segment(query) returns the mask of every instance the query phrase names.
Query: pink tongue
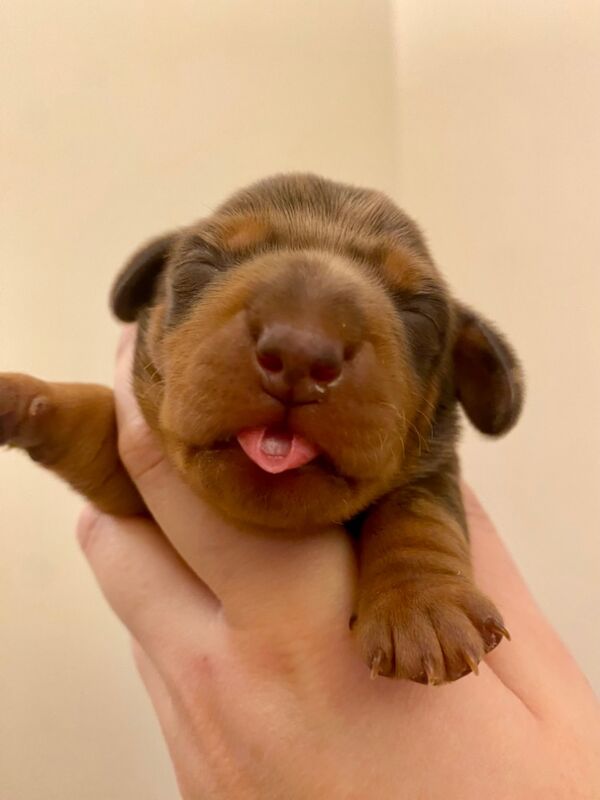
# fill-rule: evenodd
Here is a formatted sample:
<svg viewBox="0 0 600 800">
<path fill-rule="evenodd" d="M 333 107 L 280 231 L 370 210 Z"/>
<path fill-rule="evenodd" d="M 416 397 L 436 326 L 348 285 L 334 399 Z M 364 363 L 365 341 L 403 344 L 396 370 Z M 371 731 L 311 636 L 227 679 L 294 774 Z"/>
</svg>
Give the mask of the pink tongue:
<svg viewBox="0 0 600 800">
<path fill-rule="evenodd" d="M 289 432 L 271 428 L 262 427 L 246 429 L 240 432 L 237 437 L 239 444 L 250 459 L 264 470 L 270 473 L 278 473 L 297 468 L 309 462 L 318 455 L 318 450 L 312 443 L 300 436 Z"/>
</svg>

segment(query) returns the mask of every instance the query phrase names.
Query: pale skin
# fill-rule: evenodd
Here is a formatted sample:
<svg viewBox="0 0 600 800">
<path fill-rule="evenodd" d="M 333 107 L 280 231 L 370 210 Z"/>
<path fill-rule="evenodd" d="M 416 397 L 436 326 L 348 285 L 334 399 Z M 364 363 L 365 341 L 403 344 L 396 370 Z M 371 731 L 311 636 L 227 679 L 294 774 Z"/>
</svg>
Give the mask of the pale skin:
<svg viewBox="0 0 600 800">
<path fill-rule="evenodd" d="M 471 675 L 447 686 L 431 687 L 383 678 L 371 679 L 348 630 L 355 578 L 354 554 L 343 530 L 333 529 L 287 541 L 263 538 L 223 520 L 185 486 L 162 455 L 128 387 L 134 337 L 128 328 L 118 356 L 116 390 L 121 455 L 156 521 L 101 515 L 88 506 L 79 522 L 78 537 L 107 601 L 131 634 L 136 663 L 161 725 L 184 800 L 454 800 L 590 800 L 600 797 L 600 710 L 590 686 L 535 603 L 486 514 L 468 489 L 465 493 L 477 581 L 502 611 L 513 641 L 503 643 L 480 665 L 479 676 Z"/>
</svg>

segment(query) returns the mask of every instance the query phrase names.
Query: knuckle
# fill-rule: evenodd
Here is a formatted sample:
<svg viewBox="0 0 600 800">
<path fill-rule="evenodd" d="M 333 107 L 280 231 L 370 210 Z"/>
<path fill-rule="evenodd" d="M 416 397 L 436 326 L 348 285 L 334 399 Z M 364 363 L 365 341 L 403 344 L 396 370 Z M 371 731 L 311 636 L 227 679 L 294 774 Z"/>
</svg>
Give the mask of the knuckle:
<svg viewBox="0 0 600 800">
<path fill-rule="evenodd" d="M 217 683 L 215 679 L 218 671 L 217 659 L 199 648 L 195 649 L 189 646 L 184 648 L 178 646 L 172 654 L 174 656 L 170 659 L 171 667 L 171 679 L 181 695 L 191 700 L 198 697 L 198 693 L 204 688 L 210 685 L 215 692 Z"/>
<path fill-rule="evenodd" d="M 95 549 L 95 545 L 97 540 L 101 534 L 104 526 L 104 515 L 93 506 L 87 505 L 81 513 L 77 522 L 76 533 L 79 544 L 83 552 L 90 558 Z"/>
</svg>

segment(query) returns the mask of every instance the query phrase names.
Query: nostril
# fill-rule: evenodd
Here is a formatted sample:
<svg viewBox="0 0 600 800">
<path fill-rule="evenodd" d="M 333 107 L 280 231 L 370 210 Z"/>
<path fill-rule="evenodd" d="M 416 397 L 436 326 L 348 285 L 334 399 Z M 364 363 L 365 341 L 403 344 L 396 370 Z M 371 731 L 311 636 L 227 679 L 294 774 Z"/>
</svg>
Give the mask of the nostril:
<svg viewBox="0 0 600 800">
<path fill-rule="evenodd" d="M 320 397 L 327 386 L 331 385 L 341 377 L 345 362 L 352 355 L 346 353 L 343 343 L 312 328 L 277 323 L 263 327 L 255 347 L 255 363 L 261 373 L 260 380 L 269 392 L 295 389 L 305 391 L 317 392 Z"/>
<path fill-rule="evenodd" d="M 313 363 L 310 368 L 310 376 L 315 382 L 325 384 L 331 384 L 341 375 L 341 364 L 336 360 L 318 360 Z"/>
<path fill-rule="evenodd" d="M 344 347 L 343 355 L 344 361 L 349 361 L 353 359 L 356 354 L 359 345 L 353 343 L 349 343 Z"/>
<path fill-rule="evenodd" d="M 278 373 L 282 371 L 283 367 L 283 362 L 279 354 L 272 350 L 264 350 L 257 352 L 257 359 L 258 363 L 263 370 L 273 373 Z"/>
</svg>

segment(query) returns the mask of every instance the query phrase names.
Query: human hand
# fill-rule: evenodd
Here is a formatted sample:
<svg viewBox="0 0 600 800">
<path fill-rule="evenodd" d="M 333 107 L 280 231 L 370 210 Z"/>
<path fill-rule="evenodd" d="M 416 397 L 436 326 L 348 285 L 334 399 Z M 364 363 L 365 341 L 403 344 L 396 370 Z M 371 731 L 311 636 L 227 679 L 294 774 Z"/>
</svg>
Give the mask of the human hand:
<svg viewBox="0 0 600 800">
<path fill-rule="evenodd" d="M 353 551 L 343 530 L 337 528 L 292 540 L 265 538 L 224 521 L 187 488 L 161 454 L 129 388 L 133 338 L 129 330 L 118 358 L 116 393 L 122 457 L 157 523 L 139 518 L 117 519 L 86 509 L 79 524 L 79 538 L 106 599 L 132 634 L 136 663 L 160 721 L 184 799 L 277 799 L 432 800 L 509 799 L 596 798 L 600 796 L 600 712 L 590 687 L 534 603 L 486 515 L 468 489 L 465 493 L 477 583 L 498 603 L 512 636 L 512 644 L 503 644 L 480 665 L 480 674 L 437 688 L 381 678 L 371 681 L 348 630 L 355 574 Z"/>
</svg>

